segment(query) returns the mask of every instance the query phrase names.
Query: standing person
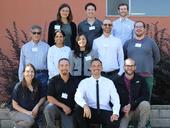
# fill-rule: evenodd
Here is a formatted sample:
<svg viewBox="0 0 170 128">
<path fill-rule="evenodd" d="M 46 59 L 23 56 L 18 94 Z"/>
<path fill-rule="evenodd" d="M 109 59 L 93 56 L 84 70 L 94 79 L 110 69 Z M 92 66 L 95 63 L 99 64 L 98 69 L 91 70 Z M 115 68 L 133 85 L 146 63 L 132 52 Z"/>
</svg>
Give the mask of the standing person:
<svg viewBox="0 0 170 128">
<path fill-rule="evenodd" d="M 137 21 L 134 26 L 135 34 L 135 38 L 127 41 L 124 46 L 124 49 L 125 57 L 132 58 L 136 63 L 136 72 L 143 76 L 145 79 L 147 83 L 150 95 L 150 99 L 151 97 L 153 86 L 153 71 L 154 65 L 155 65 L 159 62 L 160 58 L 160 54 L 159 49 L 155 41 L 152 39 L 146 36 L 145 35 L 145 23 L 142 21 Z"/>
<path fill-rule="evenodd" d="M 124 45 L 124 44 L 127 40 L 132 39 L 133 35 L 134 24 L 134 20 L 133 22 L 132 20 L 128 18 L 128 13 L 129 9 L 128 4 L 124 3 L 122 3 L 118 5 L 118 12 L 120 17 L 117 19 L 113 21 L 113 26 L 112 30 L 113 36 L 114 36 L 120 39 L 123 45 Z"/>
<path fill-rule="evenodd" d="M 93 52 L 95 56 L 101 60 L 103 64 L 103 68 L 102 75 L 112 80 L 114 80 L 123 73 L 124 57 L 122 44 L 120 40 L 112 35 L 111 32 L 112 28 L 112 24 L 111 20 L 107 19 L 105 19 L 104 18 L 102 27 L 103 31 L 103 35 L 98 38 L 94 40 L 93 45 Z"/>
<path fill-rule="evenodd" d="M 87 39 L 85 35 L 83 34 L 82 34 L 77 37 L 77 43 L 74 45 L 76 46 L 74 52 L 73 50 L 72 66 L 72 70 L 73 76 L 77 76 L 81 78 L 79 79 L 82 80 L 82 79 L 87 77 L 91 75 L 90 68 L 89 70 L 90 66 L 90 63 L 93 57 L 92 53 L 89 48 Z"/>
<path fill-rule="evenodd" d="M 89 44 L 88 44 L 91 50 L 93 44 L 93 40 L 97 38 L 102 35 L 102 27 L 101 29 L 102 22 L 95 17 L 96 9 L 97 9 L 95 4 L 93 3 L 88 3 L 85 5 L 85 9 L 87 17 L 84 21 L 80 22 L 78 26 L 78 31 L 79 35 L 82 34 L 83 34 L 87 37 Z"/>
<path fill-rule="evenodd" d="M 64 43 L 65 33 L 61 30 L 57 30 L 54 34 L 55 45 L 54 45 L 49 48 L 47 60 L 48 60 L 48 67 L 49 79 L 50 79 L 54 76 L 58 74 L 59 74 L 59 70 L 57 66 L 57 64 L 59 60 L 59 59 L 64 58 L 72 59 L 71 58 L 71 54 L 72 56 L 71 49 L 69 47 L 64 45 Z"/>
<path fill-rule="evenodd" d="M 147 122 L 149 118 L 150 113 L 149 94 L 146 82 L 144 78 L 136 73 L 135 74 L 136 67 L 135 62 L 133 59 L 129 58 L 125 60 L 124 68 L 125 72 L 125 73 L 120 76 L 116 81 L 115 83 L 117 90 L 119 94 L 121 106 L 120 112 L 121 117 L 120 126 L 119 128 L 127 128 L 130 120 L 137 119 L 138 121 L 138 127 L 136 128 L 145 128 Z"/>
<path fill-rule="evenodd" d="M 91 61 L 91 72 L 92 74 L 90 78 L 83 79 L 79 84 L 77 91 L 75 95 L 75 100 L 78 105 L 78 107 L 75 113 L 75 117 L 78 122 L 79 126 L 82 128 L 89 128 L 89 123 L 97 123 L 105 125 L 108 128 L 118 128 L 119 126 L 119 120 L 118 122 L 119 115 L 119 111 L 120 107 L 119 98 L 117 91 L 112 81 L 109 79 L 101 76 L 102 66 L 102 62 L 98 59 L 96 58 Z M 110 101 L 113 105 L 111 108 L 110 103 Z"/>
<path fill-rule="evenodd" d="M 59 30 L 63 30 L 65 34 L 64 45 L 65 45 L 71 48 L 72 49 L 74 49 L 74 45 L 77 34 L 77 30 L 76 25 L 72 20 L 73 20 L 73 17 L 71 9 L 69 5 L 65 3 L 63 3 L 59 8 L 57 14 L 57 19 L 53 21 L 50 22 L 48 32 L 48 42 L 50 46 L 53 46 L 55 44 L 54 37 L 53 39 L 55 32 L 55 31 Z"/>
<path fill-rule="evenodd" d="M 42 114 L 40 114 L 40 108 L 43 104 L 45 100 L 46 92 L 44 92 L 43 88 L 40 82 L 35 78 L 36 72 L 36 71 L 33 65 L 31 64 L 27 64 L 24 69 L 23 73 L 23 77 L 22 81 L 17 84 L 14 89 L 12 95 L 12 112 L 11 110 L 10 115 L 11 119 L 15 122 L 15 128 L 31 128 L 31 127 L 34 123 L 34 122 L 38 121 L 39 118 L 42 117 Z M 43 122 L 38 122 L 41 123 Z M 42 125 L 41 126 L 42 128 Z"/>
<path fill-rule="evenodd" d="M 62 128 L 74 128 L 73 121 L 73 116 L 72 118 L 73 110 L 75 105 L 74 96 L 77 88 L 78 82 L 75 77 L 71 76 L 69 72 L 70 66 L 69 60 L 65 58 L 61 58 L 58 62 L 58 68 L 60 72 L 60 74 L 53 77 L 49 82 L 48 88 L 47 97 L 49 103 L 45 108 L 44 112 L 47 124 L 47 128 L 56 128 L 55 122 L 56 116 L 56 115 L 60 115 Z"/>
<path fill-rule="evenodd" d="M 49 47 L 50 46 L 46 43 L 42 41 L 41 42 L 41 38 L 42 28 L 41 27 L 37 25 L 33 25 L 31 28 L 30 37 L 31 35 L 31 41 L 28 42 L 22 46 L 20 56 L 19 68 L 18 72 L 19 80 L 22 81 L 23 79 L 23 73 L 25 66 L 29 63 L 33 64 L 36 70 L 36 78 L 41 81 L 42 84 L 45 88 L 47 85 L 48 78 L 47 63 L 47 55 Z"/>
</svg>

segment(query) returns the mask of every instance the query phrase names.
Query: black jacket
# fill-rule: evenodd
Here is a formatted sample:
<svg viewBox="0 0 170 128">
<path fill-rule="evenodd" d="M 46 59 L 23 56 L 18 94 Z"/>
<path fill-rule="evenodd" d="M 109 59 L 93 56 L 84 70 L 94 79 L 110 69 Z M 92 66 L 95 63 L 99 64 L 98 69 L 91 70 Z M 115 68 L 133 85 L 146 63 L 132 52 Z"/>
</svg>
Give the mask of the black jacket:
<svg viewBox="0 0 170 128">
<path fill-rule="evenodd" d="M 115 85 L 117 89 L 120 99 L 120 101 L 121 107 L 120 112 L 122 108 L 126 105 L 130 103 L 131 105 L 131 110 L 137 109 L 135 108 L 143 101 L 149 101 L 149 92 L 147 88 L 146 82 L 144 78 L 135 73 L 134 77 L 131 81 L 131 86 L 130 91 L 131 89 L 130 93 L 131 101 L 129 101 L 129 93 L 125 85 L 124 78 L 124 74 L 123 74 L 115 81 Z M 122 114 L 121 112 L 120 114 Z"/>
<path fill-rule="evenodd" d="M 55 20 L 51 22 L 50 22 L 48 30 L 48 44 L 51 46 L 55 44 L 54 41 L 54 35 L 55 31 L 54 26 L 56 25 L 60 25 L 62 28 L 62 23 L 59 21 Z M 71 42 L 72 44 L 71 49 L 73 49 L 76 41 L 77 31 L 76 24 L 74 22 L 70 22 L 70 24 L 72 32 Z"/>
</svg>

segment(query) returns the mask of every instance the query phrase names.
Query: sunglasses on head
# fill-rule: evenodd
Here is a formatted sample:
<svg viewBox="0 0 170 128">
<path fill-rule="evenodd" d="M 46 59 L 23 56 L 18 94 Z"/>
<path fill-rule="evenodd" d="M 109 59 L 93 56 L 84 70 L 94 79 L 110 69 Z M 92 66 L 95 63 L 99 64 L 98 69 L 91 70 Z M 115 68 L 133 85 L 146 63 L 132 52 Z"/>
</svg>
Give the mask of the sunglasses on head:
<svg viewBox="0 0 170 128">
<path fill-rule="evenodd" d="M 104 24 L 102 25 L 111 27 L 113 25 L 111 24 Z"/>
<path fill-rule="evenodd" d="M 33 35 L 37 34 L 38 35 L 42 34 L 40 33 L 42 32 L 32 32 Z"/>
</svg>

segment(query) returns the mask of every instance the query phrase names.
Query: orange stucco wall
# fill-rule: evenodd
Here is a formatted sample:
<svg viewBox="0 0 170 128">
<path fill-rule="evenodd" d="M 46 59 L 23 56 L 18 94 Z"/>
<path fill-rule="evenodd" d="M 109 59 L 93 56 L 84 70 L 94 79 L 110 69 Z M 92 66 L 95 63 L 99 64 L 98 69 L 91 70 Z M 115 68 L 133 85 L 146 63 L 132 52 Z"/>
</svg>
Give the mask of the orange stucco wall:
<svg viewBox="0 0 170 128">
<path fill-rule="evenodd" d="M 75 22 L 78 23 L 85 18 L 84 5 L 88 2 L 93 2 L 96 4 L 97 8 L 96 16 L 100 19 L 104 19 L 106 12 L 106 0 L 2 0 L 0 6 L 0 14 L 1 18 L 0 23 L 0 46 L 6 53 L 10 49 L 9 40 L 5 38 L 5 29 L 7 28 L 12 29 L 12 22 L 15 21 L 18 28 L 23 30 L 28 33 L 29 29 L 32 24 L 37 24 L 41 25 L 44 29 L 44 30 L 47 34 L 48 26 L 49 22 L 54 19 L 55 19 L 57 10 L 61 3 L 65 2 L 69 4 L 71 6 Z M 159 20 L 159 24 L 161 28 L 163 28 L 161 27 L 167 28 L 168 33 L 170 33 L 170 17 L 132 17 L 133 20 L 139 19 L 149 23 L 154 23 Z M 113 19 L 116 17 L 111 17 L 109 18 Z"/>
</svg>

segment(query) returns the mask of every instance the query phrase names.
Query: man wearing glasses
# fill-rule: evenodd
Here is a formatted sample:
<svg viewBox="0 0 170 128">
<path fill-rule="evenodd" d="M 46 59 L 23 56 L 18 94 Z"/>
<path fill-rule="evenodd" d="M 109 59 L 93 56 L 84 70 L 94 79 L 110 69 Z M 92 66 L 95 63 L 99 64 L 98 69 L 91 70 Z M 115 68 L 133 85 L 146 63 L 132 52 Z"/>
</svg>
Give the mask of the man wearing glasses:
<svg viewBox="0 0 170 128">
<path fill-rule="evenodd" d="M 102 27 L 103 31 L 103 34 L 98 38 L 94 40 L 93 45 L 93 49 L 92 47 L 95 57 L 99 58 L 102 61 L 103 65 L 103 70 L 101 74 L 106 77 L 112 80 L 114 80 L 123 73 L 124 57 L 122 45 L 121 40 L 115 37 L 111 34 L 112 26 L 112 21 L 109 19 L 105 19 L 104 18 Z"/>
<path fill-rule="evenodd" d="M 20 54 L 20 60 L 18 74 L 20 82 L 23 78 L 23 71 L 26 65 L 29 63 L 33 64 L 36 69 L 36 78 L 40 80 L 44 88 L 45 86 L 46 88 L 48 79 L 47 62 L 47 55 L 49 47 L 50 46 L 46 43 L 42 41 L 41 42 L 41 38 L 42 28 L 41 27 L 37 25 L 33 25 L 31 28 L 30 34 L 31 38 L 31 41 L 28 42 L 22 46 Z"/>
<path fill-rule="evenodd" d="M 122 74 L 115 82 L 115 85 L 117 89 L 120 99 L 121 108 L 120 111 L 120 117 L 121 119 L 119 128 L 127 128 L 130 120 L 136 119 L 138 120 L 138 124 L 137 128 L 145 128 L 145 126 L 149 118 L 150 112 L 149 96 L 149 92 L 147 88 L 147 85 L 144 78 L 141 76 L 135 73 L 136 67 L 135 61 L 133 59 L 129 58 L 125 60 L 124 68 L 125 72 L 126 73 Z"/>
<path fill-rule="evenodd" d="M 150 99 L 151 97 L 153 85 L 153 69 L 155 65 L 159 62 L 160 58 L 160 54 L 159 49 L 155 41 L 152 39 L 146 36 L 145 35 L 146 30 L 146 26 L 144 22 L 142 21 L 136 21 L 135 25 L 134 26 L 135 38 L 127 41 L 124 46 L 124 50 L 125 58 L 132 58 L 136 63 L 136 72 L 140 74 L 140 75 L 144 77 L 147 83 L 147 87 L 148 87 L 149 91 Z"/>
</svg>

